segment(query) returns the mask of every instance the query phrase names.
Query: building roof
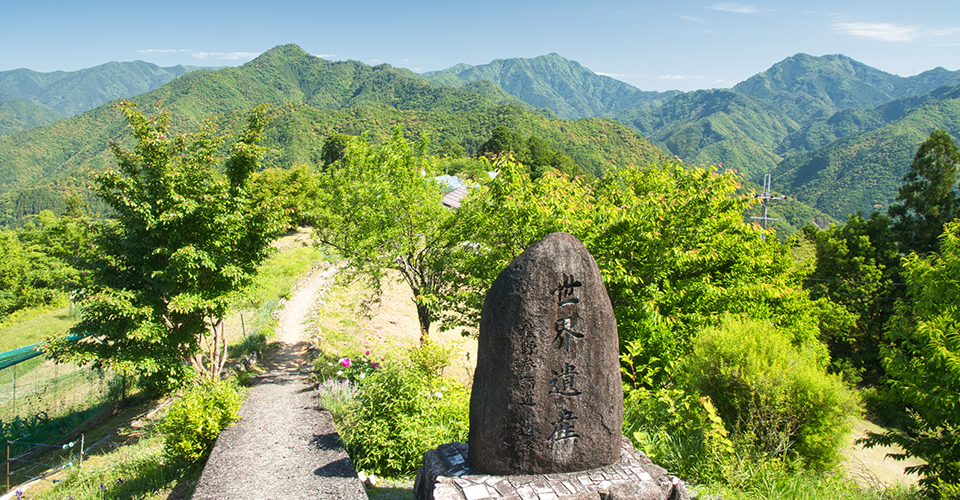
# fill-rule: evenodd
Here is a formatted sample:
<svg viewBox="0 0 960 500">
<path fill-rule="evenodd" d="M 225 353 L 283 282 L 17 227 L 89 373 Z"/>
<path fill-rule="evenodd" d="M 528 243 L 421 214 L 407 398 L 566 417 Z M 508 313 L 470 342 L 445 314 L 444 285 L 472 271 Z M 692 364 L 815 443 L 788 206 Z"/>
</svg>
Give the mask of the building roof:
<svg viewBox="0 0 960 500">
<path fill-rule="evenodd" d="M 450 208 L 459 208 L 461 204 L 461 200 L 467 195 L 467 191 L 465 187 L 460 187 L 450 191 L 443 195 L 442 200 L 443 205 Z"/>
</svg>

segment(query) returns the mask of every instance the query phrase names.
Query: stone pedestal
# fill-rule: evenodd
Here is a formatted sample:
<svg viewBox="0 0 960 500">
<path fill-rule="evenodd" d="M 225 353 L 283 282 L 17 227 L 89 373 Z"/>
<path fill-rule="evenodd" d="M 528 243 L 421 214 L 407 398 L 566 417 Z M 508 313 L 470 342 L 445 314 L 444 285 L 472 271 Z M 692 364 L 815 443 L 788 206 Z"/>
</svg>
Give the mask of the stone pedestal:
<svg viewBox="0 0 960 500">
<path fill-rule="evenodd" d="M 468 460 L 469 448 L 467 444 L 449 443 L 424 453 L 424 464 L 418 472 L 414 488 L 418 500 L 472 500 L 491 499 L 514 500 L 688 500 L 689 496 L 683 482 L 652 462 L 642 453 L 636 450 L 625 436 L 621 443 L 619 462 L 604 467 L 580 472 L 502 476 L 486 475 L 470 468 Z"/>
</svg>

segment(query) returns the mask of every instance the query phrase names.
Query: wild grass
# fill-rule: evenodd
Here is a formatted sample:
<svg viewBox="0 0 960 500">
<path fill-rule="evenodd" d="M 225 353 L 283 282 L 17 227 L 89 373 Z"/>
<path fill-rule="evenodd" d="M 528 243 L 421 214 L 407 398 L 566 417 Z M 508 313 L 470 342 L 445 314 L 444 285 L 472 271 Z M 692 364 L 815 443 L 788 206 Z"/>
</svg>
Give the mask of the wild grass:
<svg viewBox="0 0 960 500">
<path fill-rule="evenodd" d="M 82 499 L 115 499 L 188 498 L 203 468 L 203 462 L 188 463 L 170 460 L 163 452 L 164 437 L 157 429 L 155 420 L 146 423 L 142 429 L 126 428 L 118 439 L 123 445 L 114 447 L 108 445 L 84 461 L 82 468 L 75 466 L 52 478 L 54 482 L 46 483 L 25 492 L 24 498 L 41 500 Z"/>
<path fill-rule="evenodd" d="M 79 320 L 79 316 L 65 299 L 54 306 L 48 306 L 19 311 L 7 318 L 0 326 L 0 352 L 4 352 L 21 347 L 41 342 L 50 337 L 62 335 Z"/>
<path fill-rule="evenodd" d="M 806 471 L 798 463 L 779 458 L 766 458 L 760 455 L 739 453 L 731 457 L 721 458 L 705 449 L 702 442 L 688 437 L 672 436 L 664 432 L 649 432 L 645 452 L 656 463 L 687 482 L 689 488 L 693 488 L 701 499 L 709 500 L 920 500 L 925 497 L 919 493 L 915 486 L 875 484 L 871 487 L 865 487 L 846 476 L 840 468 L 821 473 Z"/>
</svg>

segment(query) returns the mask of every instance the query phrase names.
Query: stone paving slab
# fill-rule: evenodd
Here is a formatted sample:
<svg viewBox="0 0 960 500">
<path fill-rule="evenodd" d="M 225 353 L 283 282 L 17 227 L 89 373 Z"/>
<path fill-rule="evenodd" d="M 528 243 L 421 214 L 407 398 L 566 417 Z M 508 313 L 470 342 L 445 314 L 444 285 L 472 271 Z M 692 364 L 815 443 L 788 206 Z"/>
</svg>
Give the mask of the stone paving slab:
<svg viewBox="0 0 960 500">
<path fill-rule="evenodd" d="M 486 499 L 507 500 L 688 500 L 689 496 L 683 482 L 652 462 L 642 453 L 636 450 L 628 439 L 623 437 L 619 462 L 603 468 L 563 474 L 500 476 L 486 475 L 471 469 L 467 462 L 469 447 L 463 443 L 448 443 L 426 453 L 423 465 L 418 473 L 414 488 L 417 498 L 421 500 L 482 500 Z"/>
</svg>

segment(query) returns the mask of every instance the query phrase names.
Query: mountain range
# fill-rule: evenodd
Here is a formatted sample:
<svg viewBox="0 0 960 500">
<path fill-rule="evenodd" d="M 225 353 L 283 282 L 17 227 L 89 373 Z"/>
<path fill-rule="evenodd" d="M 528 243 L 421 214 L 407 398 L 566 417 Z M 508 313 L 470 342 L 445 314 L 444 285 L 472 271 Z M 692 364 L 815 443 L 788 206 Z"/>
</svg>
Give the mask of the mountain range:
<svg viewBox="0 0 960 500">
<path fill-rule="evenodd" d="M 112 62 L 91 68 L 69 72 L 61 71 L 42 73 L 23 68 L 0 72 L 0 136 L 43 125 L 90 110 L 106 102 L 125 97 L 132 97 L 152 90 L 187 72 L 198 68 L 181 66 L 163 68 L 143 61 L 128 62 Z"/>
<path fill-rule="evenodd" d="M 276 102 L 275 117 L 266 139 L 275 152 L 270 164 L 286 168 L 298 163 L 318 164 L 323 139 L 332 132 L 368 133 L 372 140 L 386 136 L 395 125 L 403 125 L 410 136 L 429 133 L 435 146 L 452 140 L 472 153 L 502 124 L 526 136 L 537 135 L 572 158 L 592 176 L 628 163 L 643 164 L 675 157 L 692 164 L 711 164 L 737 169 L 748 182 L 759 183 L 765 174 L 772 174 L 774 190 L 789 197 L 778 208 L 793 227 L 814 221 L 842 220 L 855 211 L 883 210 L 893 199 L 917 147 L 935 127 L 960 136 L 960 72 L 937 68 L 909 77 L 895 76 L 841 55 L 793 55 L 731 88 L 681 92 L 645 92 L 554 54 L 528 59 L 501 59 L 479 67 L 462 64 L 440 71 L 420 74 L 387 65 L 371 66 L 355 61 L 329 61 L 309 55 L 295 45 L 283 45 L 238 68 L 190 71 L 186 68 L 157 68 L 146 63 L 112 63 L 80 72 L 88 76 L 36 74 L 23 70 L 0 72 L 0 124 L 17 115 L 22 131 L 0 137 L 0 203 L 10 203 L 17 192 L 42 186 L 64 193 L 82 186 L 85 170 L 113 164 L 106 143 L 124 139 L 125 128 L 116 111 L 106 104 L 124 85 L 101 75 L 113 71 L 118 82 L 138 81 L 153 88 L 133 99 L 145 106 L 157 100 L 173 113 L 177 130 L 191 130 L 207 115 L 217 115 L 225 128 L 236 127 L 245 111 L 262 102 Z M 52 89 L 81 89 L 79 82 L 101 82 L 99 101 L 89 97 L 96 92 L 58 93 Z M 86 106 L 88 111 L 50 123 Z M 126 64 L 136 76 L 119 76 Z M 18 99 L 6 99 L 16 88 Z"/>
</svg>

